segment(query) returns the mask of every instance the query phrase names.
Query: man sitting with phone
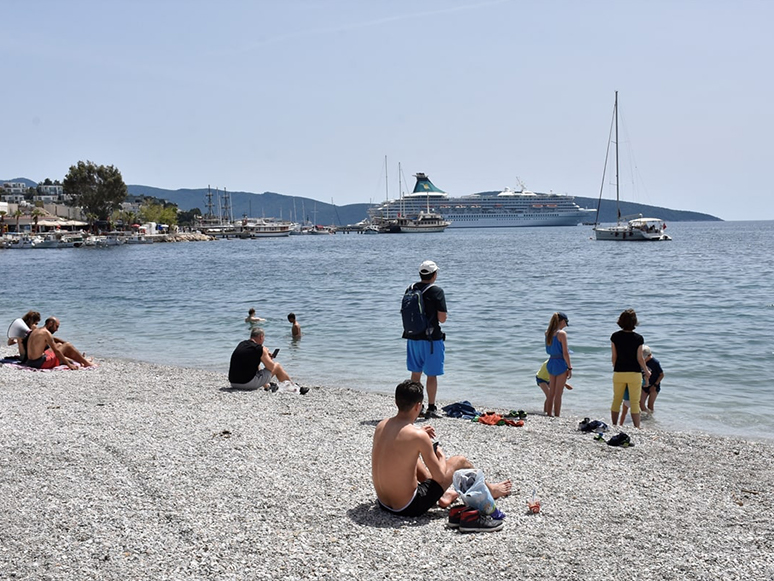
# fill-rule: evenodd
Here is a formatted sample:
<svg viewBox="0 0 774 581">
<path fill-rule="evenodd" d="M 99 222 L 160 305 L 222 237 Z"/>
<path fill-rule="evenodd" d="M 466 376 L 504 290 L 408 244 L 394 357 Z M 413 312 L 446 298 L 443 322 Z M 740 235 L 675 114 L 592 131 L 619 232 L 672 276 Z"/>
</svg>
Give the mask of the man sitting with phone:
<svg viewBox="0 0 774 581">
<path fill-rule="evenodd" d="M 384 510 L 395 515 L 412 517 L 422 515 L 435 505 L 446 508 L 458 497 L 457 492 L 450 488 L 455 470 L 473 467 L 467 458 L 458 455 L 447 458 L 442 449 L 432 442 L 436 431 L 429 425 L 418 427 L 414 425 L 420 413 L 424 396 L 424 389 L 421 383 L 407 379 L 396 387 L 395 400 L 398 412 L 395 416 L 381 421 L 377 426 L 373 437 L 372 456 L 372 478 L 379 506 Z M 510 495 L 512 484 L 510 479 L 496 484 L 486 483 L 494 499 Z"/>
<path fill-rule="evenodd" d="M 280 389 L 284 391 L 306 394 L 310 388 L 296 386 L 280 364 L 273 361 L 280 349 L 278 348 L 271 354 L 263 344 L 265 336 L 263 328 L 255 328 L 251 330 L 250 339 L 240 342 L 233 352 L 231 357 L 228 377 L 232 388 L 252 390 L 262 387 L 267 391 L 272 387 L 270 381 L 272 376 L 276 376 L 280 383 L 273 391 Z"/>
</svg>

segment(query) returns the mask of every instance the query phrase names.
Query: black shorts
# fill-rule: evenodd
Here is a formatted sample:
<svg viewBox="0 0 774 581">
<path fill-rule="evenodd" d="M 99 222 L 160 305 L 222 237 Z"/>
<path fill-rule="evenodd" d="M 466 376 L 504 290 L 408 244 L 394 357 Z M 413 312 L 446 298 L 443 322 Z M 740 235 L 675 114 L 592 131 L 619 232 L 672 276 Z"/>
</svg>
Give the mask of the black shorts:
<svg viewBox="0 0 774 581">
<path fill-rule="evenodd" d="M 433 479 L 430 479 L 418 484 L 414 497 L 408 505 L 402 509 L 398 511 L 386 506 L 377 499 L 379 506 L 384 510 L 390 513 L 400 516 L 420 516 L 436 505 L 445 492 L 443 488 Z"/>
</svg>

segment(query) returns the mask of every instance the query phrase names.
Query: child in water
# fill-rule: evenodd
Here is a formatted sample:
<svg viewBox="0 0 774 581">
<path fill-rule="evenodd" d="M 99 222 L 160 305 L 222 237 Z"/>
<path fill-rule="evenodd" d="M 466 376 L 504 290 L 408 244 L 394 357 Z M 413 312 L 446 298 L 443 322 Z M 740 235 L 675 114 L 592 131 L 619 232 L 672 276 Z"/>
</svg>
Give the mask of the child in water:
<svg viewBox="0 0 774 581">
<path fill-rule="evenodd" d="M 250 308 L 248 312 L 248 317 L 245 318 L 245 322 L 249 324 L 251 328 L 258 327 L 260 322 L 265 322 L 265 319 L 256 316 L 256 312 L 254 308 Z"/>
<path fill-rule="evenodd" d="M 287 317 L 288 321 L 290 322 L 292 326 L 291 330 L 293 339 L 301 338 L 301 329 L 300 324 L 296 321 L 296 317 L 294 313 L 289 313 Z"/>
<path fill-rule="evenodd" d="M 661 382 L 664 376 L 664 373 L 658 360 L 654 358 L 650 347 L 644 344 L 641 351 L 646 364 L 651 373 L 649 380 L 643 377 L 642 392 L 640 403 L 640 408 L 643 413 L 653 414 L 655 401 L 661 389 Z M 629 396 L 627 388 L 624 397 L 621 420 L 619 425 L 623 425 L 623 423 L 629 408 Z"/>
</svg>

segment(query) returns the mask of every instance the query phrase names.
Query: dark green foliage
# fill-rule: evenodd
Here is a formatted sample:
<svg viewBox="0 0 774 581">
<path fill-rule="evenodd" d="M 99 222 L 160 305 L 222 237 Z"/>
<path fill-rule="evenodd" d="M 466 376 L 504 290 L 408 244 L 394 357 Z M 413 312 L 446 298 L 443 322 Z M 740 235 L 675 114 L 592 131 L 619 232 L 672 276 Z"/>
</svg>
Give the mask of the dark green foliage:
<svg viewBox="0 0 774 581">
<path fill-rule="evenodd" d="M 113 211 L 119 209 L 121 204 L 126 198 L 128 192 L 119 170 L 113 166 L 97 165 L 90 161 L 85 162 L 79 161 L 77 165 L 71 166 L 68 173 L 63 182 L 63 188 L 66 196 L 71 196 L 69 205 L 82 207 L 85 214 L 94 216 L 99 220 L 108 220 Z"/>
</svg>

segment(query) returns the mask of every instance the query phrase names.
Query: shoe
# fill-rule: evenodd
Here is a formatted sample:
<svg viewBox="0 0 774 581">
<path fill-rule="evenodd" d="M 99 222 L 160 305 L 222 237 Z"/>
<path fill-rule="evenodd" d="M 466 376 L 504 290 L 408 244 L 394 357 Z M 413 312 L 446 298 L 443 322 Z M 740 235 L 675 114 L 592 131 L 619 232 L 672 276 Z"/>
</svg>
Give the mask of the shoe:
<svg viewBox="0 0 774 581">
<path fill-rule="evenodd" d="M 302 395 L 304 395 L 309 392 L 310 388 L 305 386 L 299 388 L 299 393 Z"/>
<path fill-rule="evenodd" d="M 269 386 L 269 390 L 273 393 L 277 391 L 279 388 L 278 384 L 274 382 L 270 382 Z"/>
<path fill-rule="evenodd" d="M 442 417 L 439 413 L 438 415 L 437 408 L 434 406 L 428 406 L 427 411 L 424 412 L 424 418 L 427 419 L 437 419 Z"/>
<path fill-rule="evenodd" d="M 291 381 L 284 381 L 278 384 L 278 389 L 284 392 L 294 393 L 298 391 L 298 387 Z"/>
<path fill-rule="evenodd" d="M 460 525 L 462 515 L 466 512 L 471 511 L 477 512 L 476 509 L 471 508 L 465 505 L 452 506 L 449 510 L 448 525 L 449 528 L 458 528 Z"/>
<path fill-rule="evenodd" d="M 517 413 L 518 417 L 523 420 L 524 419 L 527 417 L 527 413 L 523 410 L 518 410 Z"/>
<path fill-rule="evenodd" d="M 491 516 L 483 514 L 478 511 L 470 511 L 462 514 L 459 527 L 459 531 L 463 533 L 472 532 L 494 532 L 503 528 L 504 524 L 502 520 L 494 520 Z"/>
<path fill-rule="evenodd" d="M 595 435 L 594 440 L 604 442 L 605 440 L 604 436 L 602 432 L 599 432 Z"/>
</svg>

